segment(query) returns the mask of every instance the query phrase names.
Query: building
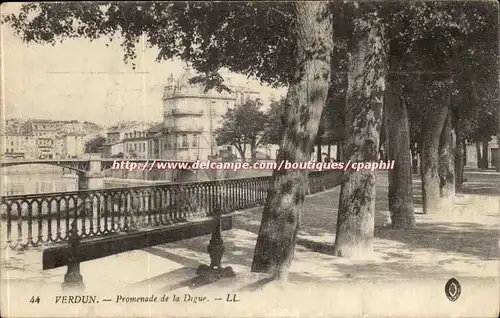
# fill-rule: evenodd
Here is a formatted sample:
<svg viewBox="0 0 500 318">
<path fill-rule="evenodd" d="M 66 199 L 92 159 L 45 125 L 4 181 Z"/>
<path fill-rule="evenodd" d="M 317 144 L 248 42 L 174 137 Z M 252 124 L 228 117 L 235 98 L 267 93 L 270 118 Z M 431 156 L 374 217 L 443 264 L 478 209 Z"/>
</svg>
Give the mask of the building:
<svg viewBox="0 0 500 318">
<path fill-rule="evenodd" d="M 190 84 L 189 79 L 195 76 L 187 68 L 176 82 L 172 75 L 168 80 L 164 92 L 163 102 L 164 108 L 164 145 L 159 144 L 162 159 L 188 160 L 206 159 L 217 154 L 222 150 L 227 150 L 229 146 L 217 145 L 215 131 L 219 127 L 223 117 L 229 109 L 243 102 L 250 97 L 257 97 L 258 93 L 247 90 L 243 87 L 229 86 L 233 92 L 220 92 L 213 90 L 205 92 L 203 86 Z"/>
<path fill-rule="evenodd" d="M 489 141 L 487 150 L 488 160 L 488 167 L 495 167 L 498 163 L 498 158 L 500 155 L 499 148 L 499 144 L 496 136 L 492 136 L 491 140 Z M 478 155 L 477 150 L 475 144 L 467 144 L 466 147 L 466 166 L 477 167 L 478 165 Z M 482 144 L 481 147 L 482 150 Z"/>
<path fill-rule="evenodd" d="M 145 159 L 148 157 L 149 149 L 149 142 L 150 138 L 147 131 L 136 131 L 129 133 L 125 133 L 123 142 L 124 144 L 124 158 L 130 158 Z"/>
<path fill-rule="evenodd" d="M 59 121 L 40 119 L 23 121 L 22 119 L 10 118 L 5 121 L 6 125 L 3 143 L 4 147 L 3 152 L 6 158 L 22 158 L 26 159 L 47 158 L 74 158 L 83 156 L 86 141 L 104 133 L 101 126 L 90 122 L 80 122 L 76 120 L 68 121 Z"/>
<path fill-rule="evenodd" d="M 126 151 L 125 146 L 125 138 L 129 139 L 134 133 L 146 131 L 152 127 L 152 125 L 147 123 L 137 123 L 134 122 L 130 123 L 121 123 L 115 126 L 109 128 L 106 134 L 106 142 L 103 146 L 102 155 L 104 158 L 115 157 L 121 157 L 125 156 Z"/>
<path fill-rule="evenodd" d="M 42 136 L 43 137 L 56 135 L 58 133 L 60 126 L 57 122 L 50 120 L 38 119 L 40 120 L 28 120 L 23 126 L 23 133 L 28 135 L 32 135 L 36 137 Z"/>
<path fill-rule="evenodd" d="M 39 136 L 35 138 L 36 147 L 37 151 L 37 156 L 35 157 L 42 159 L 54 159 L 56 156 L 56 151 L 58 147 L 57 144 L 57 139 L 53 136 L 47 136 L 43 137 Z"/>
<path fill-rule="evenodd" d="M 33 136 L 28 136 L 18 132 L 7 131 L 4 136 L 4 141 L 3 143 L 4 147 L 3 151 L 5 159 L 25 159 L 36 158 L 37 154 L 37 148 L 35 145 Z"/>
<path fill-rule="evenodd" d="M 164 148 L 166 137 L 164 131 L 164 126 L 163 122 L 162 122 L 152 127 L 148 130 L 148 157 L 155 159 L 159 158 L 163 158 Z"/>
<path fill-rule="evenodd" d="M 68 133 L 60 138 L 62 142 L 62 147 L 61 158 L 77 158 L 82 157 L 85 151 L 85 147 L 84 140 L 85 134 L 76 132 L 71 132 L 73 133 Z"/>
</svg>

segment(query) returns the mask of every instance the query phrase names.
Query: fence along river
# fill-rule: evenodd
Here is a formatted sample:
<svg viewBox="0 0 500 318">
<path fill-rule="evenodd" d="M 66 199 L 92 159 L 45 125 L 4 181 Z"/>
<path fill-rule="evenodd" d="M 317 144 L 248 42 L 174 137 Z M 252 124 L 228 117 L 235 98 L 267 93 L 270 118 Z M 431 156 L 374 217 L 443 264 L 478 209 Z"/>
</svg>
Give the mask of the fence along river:
<svg viewBox="0 0 500 318">
<path fill-rule="evenodd" d="M 270 185 L 271 177 L 260 177 L 181 183 L 174 183 L 107 189 L 72 191 L 36 194 L 3 196 L 0 203 L 0 214 L 4 228 L 1 241 L 2 247 L 24 248 L 68 241 L 71 225 L 75 222 L 80 238 L 87 238 L 136 231 L 142 229 L 164 226 L 211 217 L 218 211 L 225 214 L 239 210 L 263 205 L 267 196 L 267 191 Z M 308 193 L 314 193 L 340 185 L 341 173 L 334 171 L 310 172 Z"/>
</svg>

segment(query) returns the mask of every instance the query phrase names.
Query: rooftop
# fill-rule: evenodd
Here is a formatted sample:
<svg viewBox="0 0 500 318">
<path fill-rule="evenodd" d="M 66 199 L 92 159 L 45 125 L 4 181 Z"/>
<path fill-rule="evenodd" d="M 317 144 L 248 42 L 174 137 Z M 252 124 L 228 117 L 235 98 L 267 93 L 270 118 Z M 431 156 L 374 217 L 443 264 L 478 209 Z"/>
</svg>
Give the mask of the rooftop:
<svg viewBox="0 0 500 318">
<path fill-rule="evenodd" d="M 158 132 L 162 131 L 164 127 L 163 123 L 159 123 L 150 128 L 148 132 L 153 134 Z"/>
</svg>

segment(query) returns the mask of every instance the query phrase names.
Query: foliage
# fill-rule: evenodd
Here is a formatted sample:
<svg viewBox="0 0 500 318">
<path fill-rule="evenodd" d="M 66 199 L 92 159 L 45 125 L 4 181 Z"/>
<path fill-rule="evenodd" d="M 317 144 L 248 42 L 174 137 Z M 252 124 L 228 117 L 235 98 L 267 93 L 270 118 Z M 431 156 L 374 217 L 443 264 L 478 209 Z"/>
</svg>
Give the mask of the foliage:
<svg viewBox="0 0 500 318">
<path fill-rule="evenodd" d="M 498 95 L 497 75 L 498 69 L 497 27 L 498 23 L 496 4 L 491 2 L 429 2 L 424 5 L 416 5 L 414 10 L 407 10 L 405 15 L 396 15 L 391 27 L 390 63 L 392 71 L 397 72 L 402 95 L 409 106 L 412 143 L 420 141 L 420 124 L 426 117 L 426 110 L 440 105 L 435 102 L 433 98 L 440 88 L 439 82 L 451 80 L 453 84 L 451 104 L 450 106 L 454 114 L 454 127 L 460 127 L 467 136 L 477 127 L 483 127 L 486 134 L 490 134 L 494 131 L 489 123 Z M 416 11 L 421 11 L 420 16 L 415 16 Z M 434 12 L 428 10 L 434 8 Z"/>
<path fill-rule="evenodd" d="M 85 153 L 96 153 L 100 152 L 102 148 L 106 141 L 106 138 L 102 136 L 98 136 L 96 137 L 91 139 L 85 142 Z"/>
<path fill-rule="evenodd" d="M 90 40 L 106 37 L 111 41 L 119 39 L 124 50 L 124 61 L 132 61 L 136 56 L 135 47 L 141 36 L 145 37 L 147 44 L 158 49 L 157 61 L 161 61 L 176 58 L 189 62 L 202 76 L 193 79 L 193 82 L 204 82 L 207 88 L 222 86 L 222 78 L 217 72 L 224 66 L 231 71 L 251 76 L 271 85 L 286 85 L 291 77 L 295 68 L 288 57 L 294 55 L 291 27 L 293 14 L 293 3 L 265 2 L 58 2 L 56 3 L 31 3 L 22 5 L 21 13 L 7 15 L 4 19 L 26 43 L 48 43 L 53 44 L 72 38 L 86 38 Z"/>
<path fill-rule="evenodd" d="M 267 140 L 269 144 L 279 144 L 281 140 L 283 132 L 285 117 L 284 119 L 285 112 L 286 98 L 282 97 L 281 99 L 277 100 L 271 100 L 270 107 L 266 113 L 267 121 L 266 133 L 267 135 Z"/>
<path fill-rule="evenodd" d="M 258 146 L 268 143 L 268 136 L 267 131 L 269 126 L 266 114 L 261 110 L 262 104 L 260 100 L 247 99 L 243 104 L 238 105 L 234 108 L 229 109 L 223 117 L 221 127 L 215 130 L 217 143 L 221 145 L 225 144 L 232 145 L 238 150 L 242 158 L 245 159 L 246 146 L 250 144 L 252 155 L 255 155 Z"/>
</svg>

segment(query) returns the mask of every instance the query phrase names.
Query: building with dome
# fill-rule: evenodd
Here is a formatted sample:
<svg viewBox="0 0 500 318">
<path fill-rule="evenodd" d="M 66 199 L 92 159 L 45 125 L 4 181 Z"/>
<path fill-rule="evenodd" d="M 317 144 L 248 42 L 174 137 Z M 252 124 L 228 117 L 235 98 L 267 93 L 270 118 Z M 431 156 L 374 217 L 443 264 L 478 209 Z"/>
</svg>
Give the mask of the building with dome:
<svg viewBox="0 0 500 318">
<path fill-rule="evenodd" d="M 236 151 L 225 145 L 217 145 L 215 130 L 220 126 L 223 116 L 228 110 L 243 102 L 248 98 L 257 98 L 260 94 L 238 86 L 228 85 L 232 92 L 212 90 L 205 92 L 203 85 L 189 84 L 189 79 L 195 76 L 189 69 L 185 69 L 183 74 L 176 80 L 170 76 L 164 89 L 163 104 L 164 110 L 163 133 L 157 133 L 151 142 L 160 149 L 151 148 L 155 152 L 160 154 L 162 159 L 183 160 L 206 160 L 217 155 L 222 151 L 230 151 L 236 155 Z"/>
</svg>

